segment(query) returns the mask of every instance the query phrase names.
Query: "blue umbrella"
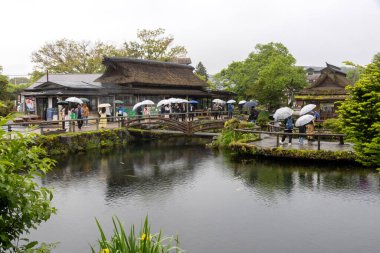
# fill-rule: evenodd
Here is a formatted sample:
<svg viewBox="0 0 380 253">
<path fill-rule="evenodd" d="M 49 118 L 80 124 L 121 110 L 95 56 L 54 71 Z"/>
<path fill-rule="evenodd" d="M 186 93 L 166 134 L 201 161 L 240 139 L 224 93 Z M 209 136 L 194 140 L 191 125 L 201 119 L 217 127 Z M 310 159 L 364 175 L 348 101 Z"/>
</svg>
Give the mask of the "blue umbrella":
<svg viewBox="0 0 380 253">
<path fill-rule="evenodd" d="M 257 101 L 250 101 L 246 102 L 243 106 L 246 107 L 255 107 L 259 104 L 258 103 Z"/>
<path fill-rule="evenodd" d="M 191 100 L 187 103 L 194 104 L 198 104 L 199 102 L 195 100 Z"/>
</svg>

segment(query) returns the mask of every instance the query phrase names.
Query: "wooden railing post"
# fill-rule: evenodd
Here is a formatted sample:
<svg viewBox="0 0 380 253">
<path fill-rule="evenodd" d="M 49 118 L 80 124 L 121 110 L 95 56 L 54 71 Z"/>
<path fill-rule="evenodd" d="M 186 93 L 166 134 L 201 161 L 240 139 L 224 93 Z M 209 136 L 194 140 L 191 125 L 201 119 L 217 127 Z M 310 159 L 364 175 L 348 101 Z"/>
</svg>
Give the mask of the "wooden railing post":
<svg viewBox="0 0 380 253">
<path fill-rule="evenodd" d="M 43 124 L 41 124 L 40 127 L 40 133 L 42 136 L 44 131 L 43 130 Z"/>
<path fill-rule="evenodd" d="M 8 132 L 11 132 L 12 130 L 12 126 L 10 125 L 8 125 Z"/>
<path fill-rule="evenodd" d="M 276 138 L 277 136 L 276 141 L 276 145 L 278 148 L 280 143 L 279 142 L 279 135 L 280 137 L 279 133 L 276 133 Z"/>
<path fill-rule="evenodd" d="M 342 136 L 340 136 L 340 145 L 344 145 L 344 137 Z"/>
<path fill-rule="evenodd" d="M 320 150 L 320 135 L 317 136 L 318 144 L 318 150 Z"/>
<path fill-rule="evenodd" d="M 96 130 L 99 130 L 99 118 L 97 118 L 95 119 L 96 123 Z"/>
</svg>

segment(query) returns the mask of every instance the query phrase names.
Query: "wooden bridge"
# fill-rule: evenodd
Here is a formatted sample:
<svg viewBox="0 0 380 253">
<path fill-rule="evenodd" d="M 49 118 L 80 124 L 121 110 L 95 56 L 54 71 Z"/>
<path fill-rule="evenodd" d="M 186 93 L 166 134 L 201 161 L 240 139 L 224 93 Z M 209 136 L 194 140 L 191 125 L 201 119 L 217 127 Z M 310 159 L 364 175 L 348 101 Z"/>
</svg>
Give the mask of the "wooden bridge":
<svg viewBox="0 0 380 253">
<path fill-rule="evenodd" d="M 153 116 L 151 117 L 146 117 L 131 119 L 126 120 L 123 125 L 128 128 L 141 128 L 144 126 L 149 126 L 149 125 L 153 128 L 157 128 L 165 130 L 175 131 L 179 131 L 187 135 L 191 135 L 198 132 L 202 132 L 208 130 L 220 129 L 224 128 L 224 124 L 228 119 L 213 119 L 215 120 L 207 119 L 196 119 L 193 121 L 179 121 L 179 119 L 163 117 L 161 116 Z"/>
</svg>

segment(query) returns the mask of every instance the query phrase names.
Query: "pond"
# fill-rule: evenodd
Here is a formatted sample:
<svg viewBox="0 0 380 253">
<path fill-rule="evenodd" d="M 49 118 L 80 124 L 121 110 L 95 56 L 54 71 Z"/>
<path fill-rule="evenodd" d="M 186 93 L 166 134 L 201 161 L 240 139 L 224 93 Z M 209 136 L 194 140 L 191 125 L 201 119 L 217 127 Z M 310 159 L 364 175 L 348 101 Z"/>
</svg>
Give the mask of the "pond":
<svg viewBox="0 0 380 253">
<path fill-rule="evenodd" d="M 100 236 L 94 219 L 98 218 L 109 235 L 112 230 L 112 216 L 117 215 L 126 226 L 133 224 L 139 226 L 148 214 L 153 232 L 157 232 L 161 229 L 165 235 L 179 235 L 180 247 L 190 252 L 226 253 L 237 252 L 343 252 L 380 252 L 379 226 L 380 222 L 380 196 L 379 175 L 376 171 L 324 165 L 300 165 L 278 161 L 246 161 L 232 158 L 225 154 L 207 149 L 202 145 L 179 141 L 175 143 L 165 143 L 151 142 L 136 144 L 104 154 L 97 152 L 73 155 L 59 162 L 58 166 L 42 182 L 45 186 L 54 187 L 54 204 L 58 209 L 58 213 L 31 234 L 31 238 L 46 242 L 61 242 L 54 252 L 90 252 L 90 244 L 94 245 Z"/>
</svg>

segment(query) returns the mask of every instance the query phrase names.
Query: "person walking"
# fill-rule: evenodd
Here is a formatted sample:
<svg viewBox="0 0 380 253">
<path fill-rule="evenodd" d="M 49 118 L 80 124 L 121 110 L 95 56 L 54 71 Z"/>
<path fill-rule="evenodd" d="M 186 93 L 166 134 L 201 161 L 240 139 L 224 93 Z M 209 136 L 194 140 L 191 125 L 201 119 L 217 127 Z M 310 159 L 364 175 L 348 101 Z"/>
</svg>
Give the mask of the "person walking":
<svg viewBox="0 0 380 253">
<path fill-rule="evenodd" d="M 292 135 L 286 135 L 285 133 L 293 133 L 294 123 L 294 121 L 290 115 L 289 117 L 285 119 L 284 123 L 285 129 L 284 127 L 284 134 L 281 141 L 280 140 L 280 144 L 284 144 L 284 142 L 287 136 L 289 136 L 289 144 L 287 145 L 291 145 L 292 143 Z"/>
<path fill-rule="evenodd" d="M 231 119 L 232 117 L 234 108 L 232 104 L 229 103 L 227 106 L 228 112 L 228 118 Z"/>
<path fill-rule="evenodd" d="M 194 107 L 191 103 L 189 106 L 189 121 L 193 121 L 194 119 Z"/>
<path fill-rule="evenodd" d="M 315 128 L 314 121 L 313 119 L 309 124 L 306 125 L 306 132 L 308 135 L 307 137 L 309 145 L 310 143 L 311 145 L 314 138 L 314 132 Z"/>
<path fill-rule="evenodd" d="M 107 126 L 107 119 L 106 108 L 104 107 L 99 111 L 100 117 L 99 124 L 99 128 L 106 128 Z"/>
<path fill-rule="evenodd" d="M 62 129 L 65 130 L 66 130 L 66 123 L 69 123 L 64 121 L 67 120 L 68 114 L 68 106 L 66 105 L 65 104 L 61 110 L 62 124 Z"/>
<path fill-rule="evenodd" d="M 88 108 L 87 104 L 84 104 L 82 108 L 83 113 L 82 116 L 84 120 L 83 123 L 84 123 L 84 127 L 88 127 L 88 123 L 89 111 L 89 106 Z"/>
<path fill-rule="evenodd" d="M 303 126 L 299 126 L 299 133 L 301 134 L 305 134 L 306 132 L 306 125 L 301 125 Z M 299 138 L 299 144 L 302 145 L 303 145 L 305 137 L 306 136 L 300 135 Z"/>
<path fill-rule="evenodd" d="M 81 130 L 83 123 L 83 119 L 82 114 L 83 116 L 82 106 L 79 104 L 78 104 L 76 109 L 75 112 L 77 116 L 77 119 L 78 129 Z"/>
</svg>

